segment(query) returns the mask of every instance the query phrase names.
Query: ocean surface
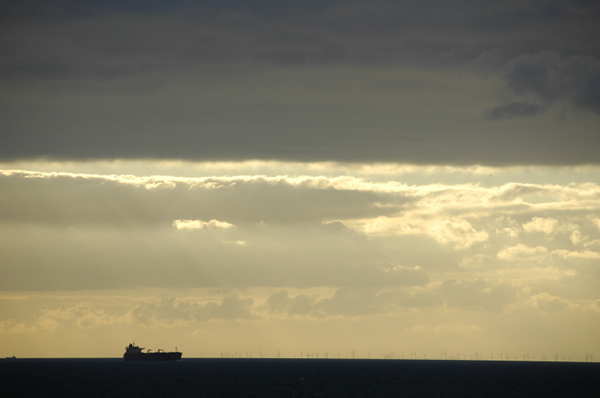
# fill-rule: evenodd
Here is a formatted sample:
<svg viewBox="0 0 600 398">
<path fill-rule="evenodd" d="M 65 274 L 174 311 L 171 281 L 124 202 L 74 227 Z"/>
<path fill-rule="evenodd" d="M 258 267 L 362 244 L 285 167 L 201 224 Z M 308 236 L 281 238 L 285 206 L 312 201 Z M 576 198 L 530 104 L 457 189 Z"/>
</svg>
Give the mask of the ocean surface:
<svg viewBox="0 0 600 398">
<path fill-rule="evenodd" d="M 600 363 L 489 361 L 419 360 L 307 359 L 184 359 L 174 362 L 126 362 L 120 359 L 0 359 L 0 396 L 130 396 L 287 397 L 336 397 L 407 396 L 446 397 L 450 396 L 577 397 L 600 397 Z"/>
</svg>

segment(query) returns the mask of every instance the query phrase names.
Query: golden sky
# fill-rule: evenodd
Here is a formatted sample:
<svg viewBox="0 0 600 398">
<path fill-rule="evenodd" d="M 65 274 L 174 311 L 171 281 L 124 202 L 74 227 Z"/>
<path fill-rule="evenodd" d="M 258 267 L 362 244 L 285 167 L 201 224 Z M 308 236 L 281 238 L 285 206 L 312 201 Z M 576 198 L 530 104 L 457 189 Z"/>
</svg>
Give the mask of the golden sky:
<svg viewBox="0 0 600 398">
<path fill-rule="evenodd" d="M 409 356 L 417 350 L 419 357 L 439 358 L 444 351 L 464 357 L 509 355 L 553 358 L 558 353 L 580 360 L 597 348 L 596 332 L 600 325 L 598 287 L 600 255 L 600 192 L 598 167 L 512 168 L 334 164 L 132 162 L 69 164 L 34 162 L 0 173 L 2 218 L 1 347 L 3 356 L 119 356 L 123 343 L 134 340 L 153 349 L 179 347 L 187 356 L 256 355 L 292 357 L 311 354 L 366 357 Z M 144 169 L 165 174 L 137 175 L 113 172 Z M 175 170 L 198 177 L 169 176 Z M 69 171 L 88 168 L 83 174 Z"/>
</svg>

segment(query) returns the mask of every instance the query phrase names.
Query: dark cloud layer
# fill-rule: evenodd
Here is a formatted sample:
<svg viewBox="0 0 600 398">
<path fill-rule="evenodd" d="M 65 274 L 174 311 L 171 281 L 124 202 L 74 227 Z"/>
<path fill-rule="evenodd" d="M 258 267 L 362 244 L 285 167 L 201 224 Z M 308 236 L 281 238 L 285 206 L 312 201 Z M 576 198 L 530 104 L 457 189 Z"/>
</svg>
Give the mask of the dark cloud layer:
<svg viewBox="0 0 600 398">
<path fill-rule="evenodd" d="M 538 54 L 521 56 L 509 62 L 505 68 L 505 77 L 509 87 L 517 95 L 521 97 L 531 97 L 540 103 L 532 103 L 514 102 L 508 105 L 494 108 L 488 116 L 492 119 L 496 119 L 523 116 L 533 116 L 544 110 L 557 101 L 565 101 L 578 109 L 600 114 L 600 62 L 593 57 L 575 56 L 562 60 L 558 52 L 543 52 Z"/>
<path fill-rule="evenodd" d="M 5 132 L 0 159 L 47 157 L 74 159 L 105 158 L 178 158 L 208 160 L 274 159 L 308 161 L 333 160 L 356 162 L 383 161 L 426 163 L 563 164 L 596 163 L 598 113 L 600 48 L 596 39 L 600 8 L 584 2 L 527 3 L 511 2 L 482 7 L 478 2 L 312 2 L 205 2 L 192 6 L 185 2 L 63 2 L 41 5 L 36 2 L 5 2 L 0 9 L 3 31 L 0 41 L 1 129 Z M 578 114 L 569 115 L 567 128 L 546 128 L 553 121 L 548 111 L 559 103 L 593 117 L 591 122 Z M 503 76 L 508 97 L 499 100 L 501 89 L 480 76 Z M 527 124 L 513 124 L 533 117 L 546 118 L 535 132 Z M 465 82 L 475 87 L 487 84 L 477 96 L 464 86 Z M 524 149 L 536 143 L 536 153 Z"/>
<path fill-rule="evenodd" d="M 496 107 L 486 112 L 486 116 L 491 120 L 506 119 L 517 117 L 522 117 L 533 116 L 543 111 L 545 107 L 543 107 L 538 104 L 534 103 L 512 102 L 511 104 Z"/>
</svg>

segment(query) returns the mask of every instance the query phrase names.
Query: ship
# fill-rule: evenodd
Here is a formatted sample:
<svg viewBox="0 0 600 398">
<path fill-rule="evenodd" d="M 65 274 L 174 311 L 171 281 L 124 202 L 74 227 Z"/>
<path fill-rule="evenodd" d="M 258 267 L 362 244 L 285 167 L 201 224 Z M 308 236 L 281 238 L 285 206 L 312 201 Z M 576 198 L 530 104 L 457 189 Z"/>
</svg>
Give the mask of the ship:
<svg viewBox="0 0 600 398">
<path fill-rule="evenodd" d="M 125 352 L 123 355 L 124 360 L 129 361 L 173 361 L 180 360 L 182 356 L 182 353 L 177 351 L 177 347 L 174 352 L 166 352 L 160 348 L 157 352 L 152 352 L 148 348 L 145 353 L 143 348 L 135 345 L 135 343 L 131 343 L 125 348 Z"/>
</svg>

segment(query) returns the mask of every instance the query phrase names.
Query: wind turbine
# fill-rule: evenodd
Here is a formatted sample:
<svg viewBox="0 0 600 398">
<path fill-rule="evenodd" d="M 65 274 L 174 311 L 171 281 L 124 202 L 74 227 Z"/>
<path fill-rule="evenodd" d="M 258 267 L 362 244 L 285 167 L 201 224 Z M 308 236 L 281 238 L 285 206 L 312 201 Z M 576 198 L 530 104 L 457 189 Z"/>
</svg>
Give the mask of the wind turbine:
<svg viewBox="0 0 600 398">
<path fill-rule="evenodd" d="M 588 356 L 589 358 L 589 362 L 593 362 L 593 359 L 594 353 L 590 354 L 586 354 L 586 362 L 588 362 Z"/>
</svg>

